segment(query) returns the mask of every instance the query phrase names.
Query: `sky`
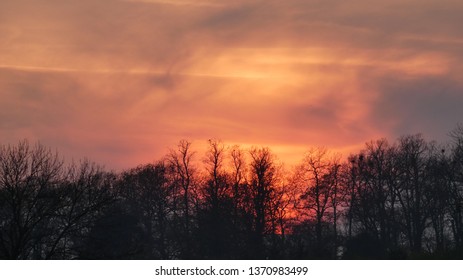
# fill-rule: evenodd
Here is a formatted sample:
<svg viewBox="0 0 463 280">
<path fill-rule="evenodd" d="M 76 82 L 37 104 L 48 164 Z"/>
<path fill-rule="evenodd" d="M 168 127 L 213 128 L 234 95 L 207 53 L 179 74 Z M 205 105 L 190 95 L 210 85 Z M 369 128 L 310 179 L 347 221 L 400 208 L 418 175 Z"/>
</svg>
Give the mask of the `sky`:
<svg viewBox="0 0 463 280">
<path fill-rule="evenodd" d="M 463 120 L 463 2 L 459 0 L 264 0 L 1 0 L 0 8 L 0 144 L 14 144 L 23 139 L 40 142 L 57 150 L 67 159 L 88 158 L 112 169 L 124 169 L 159 159 L 182 139 L 191 140 L 194 149 L 202 150 L 210 138 L 245 147 L 268 146 L 282 162 L 296 163 L 310 147 L 321 146 L 346 155 L 362 148 L 365 142 L 384 137 L 393 140 L 402 135 L 421 133 L 428 139 L 446 141 L 448 132 Z"/>
</svg>

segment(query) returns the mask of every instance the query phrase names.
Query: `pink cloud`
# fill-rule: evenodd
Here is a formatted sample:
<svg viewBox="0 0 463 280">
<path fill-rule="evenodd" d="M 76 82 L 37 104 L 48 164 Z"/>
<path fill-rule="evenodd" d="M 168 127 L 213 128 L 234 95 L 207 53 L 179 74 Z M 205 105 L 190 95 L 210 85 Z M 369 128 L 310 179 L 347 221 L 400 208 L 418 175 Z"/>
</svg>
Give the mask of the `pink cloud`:
<svg viewBox="0 0 463 280">
<path fill-rule="evenodd" d="M 77 158 L 87 156 L 112 168 L 125 168 L 159 158 L 180 139 L 187 138 L 201 146 L 208 138 L 218 138 L 227 143 L 270 146 L 280 153 L 282 159 L 292 163 L 306 147 L 322 145 L 346 153 L 371 139 L 384 136 L 394 138 L 407 131 L 428 133 L 431 138 L 438 138 L 463 117 L 455 104 L 461 104 L 463 97 L 457 94 L 462 88 L 460 75 L 463 56 L 461 45 L 462 5 L 454 1 L 390 1 L 373 4 L 363 0 L 347 3 L 343 1 L 238 1 L 225 5 L 215 1 L 80 1 L 76 2 L 19 0 L 0 3 L 0 31 L 5 35 L 0 38 L 0 135 L 3 142 L 14 142 L 26 137 L 57 148 L 68 157 Z M 438 86 L 430 86 L 422 93 L 427 80 Z"/>
</svg>

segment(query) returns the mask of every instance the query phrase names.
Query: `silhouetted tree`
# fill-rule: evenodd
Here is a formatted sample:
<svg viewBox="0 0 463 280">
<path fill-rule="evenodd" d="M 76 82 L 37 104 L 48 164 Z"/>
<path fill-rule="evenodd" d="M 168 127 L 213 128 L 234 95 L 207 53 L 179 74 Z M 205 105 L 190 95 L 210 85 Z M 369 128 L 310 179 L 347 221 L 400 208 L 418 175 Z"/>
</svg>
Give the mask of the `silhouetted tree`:
<svg viewBox="0 0 463 280">
<path fill-rule="evenodd" d="M 253 228 L 254 220 L 253 201 L 251 193 L 249 173 L 249 166 L 247 160 L 247 152 L 243 150 L 238 146 L 236 145 L 231 147 L 229 153 L 229 167 L 232 187 L 231 196 L 232 194 L 233 213 L 232 217 L 233 223 L 233 239 L 234 245 L 233 250 L 237 258 L 248 259 L 254 257 L 253 249 L 254 245 L 252 239 L 254 232 Z"/>
<path fill-rule="evenodd" d="M 103 172 L 99 167 L 87 161 L 65 168 L 57 154 L 39 144 L 32 147 L 24 140 L 16 146 L 1 146 L 0 151 L 0 217 L 2 226 L 0 230 L 0 257 L 11 259 L 32 259 L 72 258 L 76 257 L 82 239 L 92 226 L 93 222 L 104 208 L 112 202 L 109 192 L 112 176 Z"/>
<path fill-rule="evenodd" d="M 447 238 L 446 229 L 449 228 L 448 221 L 449 206 L 451 198 L 450 196 L 452 187 L 452 177 L 450 171 L 451 158 L 446 153 L 445 148 L 436 146 L 435 143 L 430 143 L 429 148 L 429 153 L 426 166 L 427 182 L 429 185 L 426 189 L 424 194 L 425 198 L 429 202 L 431 225 L 433 230 L 434 246 L 433 250 L 440 253 L 444 253 L 447 249 Z"/>
<path fill-rule="evenodd" d="M 456 249 L 459 251 L 463 251 L 463 127 L 460 123 L 450 134 L 453 141 L 452 146 L 450 166 L 449 165 L 450 170 L 448 173 L 450 190 L 448 203 L 451 227 L 451 231 L 452 231 Z"/>
<path fill-rule="evenodd" d="M 332 201 L 334 192 L 337 191 L 338 179 L 338 166 L 337 159 L 330 157 L 324 148 L 310 149 L 303 162 L 296 171 L 294 183 L 297 185 L 301 192 L 297 207 L 301 213 L 311 220 L 313 219 L 313 223 L 315 228 L 316 246 L 315 250 L 318 257 L 326 258 L 331 255 L 331 251 L 326 248 L 327 242 L 323 236 L 324 226 L 329 220 L 328 213 L 329 209 L 333 210 L 331 207 L 338 204 Z"/>
<path fill-rule="evenodd" d="M 123 173 L 119 185 L 119 192 L 124 204 L 131 208 L 129 211 L 137 216 L 145 234 L 144 247 L 144 257 L 148 258 L 167 259 L 172 257 L 172 250 L 169 245 L 172 241 L 168 239 L 169 224 L 169 220 L 172 216 L 170 203 L 172 199 L 171 188 L 168 183 L 167 171 L 163 161 L 158 163 L 141 166 Z"/>
<path fill-rule="evenodd" d="M 391 144 L 385 139 L 367 142 L 364 149 L 350 156 L 345 161 L 321 148 L 311 150 L 293 172 L 286 172 L 268 148 L 255 148 L 245 151 L 237 146 L 227 148 L 221 141 L 211 140 L 200 167 L 195 164 L 190 142 L 183 140 L 163 160 L 117 173 L 109 172 L 86 159 L 66 166 L 57 154 L 39 144 L 31 147 L 26 140 L 14 145 L 0 147 L 0 259 L 251 259 L 288 258 L 295 259 L 346 258 L 354 259 L 463 258 L 463 127 L 458 125 L 450 134 L 452 142 L 446 145 L 426 141 L 421 135 L 406 135 Z"/>
<path fill-rule="evenodd" d="M 183 218 L 183 222 L 180 224 L 182 228 L 177 230 L 179 243 L 183 243 L 181 253 L 181 257 L 187 259 L 192 258 L 193 253 L 191 236 L 192 230 L 192 209 L 193 199 L 192 195 L 196 191 L 194 186 L 196 168 L 193 166 L 192 161 L 194 153 L 191 149 L 191 143 L 185 140 L 181 140 L 178 145 L 176 150 L 171 150 L 169 154 L 166 158 L 170 179 L 170 183 L 174 194 L 176 195 L 174 198 L 173 209 L 175 217 Z"/>
<path fill-rule="evenodd" d="M 234 245 L 233 230 L 233 205 L 231 176 L 224 170 L 226 152 L 225 147 L 220 141 L 214 140 L 209 140 L 209 147 L 203 160 L 206 170 L 202 192 L 203 203 L 198 217 L 199 229 L 199 233 L 201 237 L 204 257 L 208 258 L 217 259 L 230 258 L 233 254 L 232 250 Z"/>
<path fill-rule="evenodd" d="M 290 224 L 296 220 L 296 211 L 293 206 L 296 198 L 296 190 L 286 182 L 279 182 L 274 189 L 270 201 L 270 213 L 269 218 L 271 222 L 271 229 L 272 237 L 270 257 L 274 259 L 280 259 L 291 256 L 286 256 L 287 252 L 286 247 L 286 236 L 290 230 Z M 281 178 L 281 175 L 277 176 Z"/>
<path fill-rule="evenodd" d="M 52 258 L 65 259 L 78 257 L 88 233 L 92 228 L 97 219 L 102 215 L 103 211 L 113 203 L 115 199 L 112 190 L 115 180 L 115 176 L 110 173 L 104 172 L 101 167 L 87 160 L 83 160 L 78 164 L 72 164 L 66 171 L 66 175 L 63 179 L 58 195 L 61 205 L 57 210 L 56 215 L 53 220 L 53 234 L 49 235 L 49 243 L 45 246 L 47 247 L 45 258 Z"/>
<path fill-rule="evenodd" d="M 31 148 L 27 141 L 22 141 L 16 146 L 0 146 L 0 214 L 1 218 L 0 239 L 0 254 L 3 258 L 14 259 L 43 258 L 44 256 L 42 252 L 46 237 L 53 233 L 52 218 L 58 209 L 62 207 L 58 193 L 63 174 L 63 163 L 56 154 L 39 144 Z"/>
<path fill-rule="evenodd" d="M 263 258 L 265 255 L 265 249 L 264 238 L 268 231 L 268 224 L 270 216 L 271 200 L 275 188 L 276 174 L 276 168 L 273 156 L 268 148 L 254 148 L 249 151 L 251 157 L 250 168 L 250 182 L 249 187 L 252 200 L 252 211 L 254 218 L 252 242 L 254 245 L 254 253 L 257 258 Z"/>
<path fill-rule="evenodd" d="M 367 143 L 365 150 L 353 158 L 350 174 L 355 177 L 355 181 L 352 182 L 356 188 L 351 194 L 355 199 L 351 201 L 349 213 L 354 216 L 358 223 L 360 232 L 367 233 L 371 238 L 375 238 L 380 242 L 382 247 L 391 249 L 391 247 L 397 246 L 398 230 L 397 206 L 398 176 L 395 172 L 396 157 L 395 152 L 395 147 L 390 146 L 386 139 L 382 139 Z"/>
<path fill-rule="evenodd" d="M 398 150 L 398 163 L 397 167 L 401 171 L 399 177 L 399 189 L 397 193 L 399 202 L 400 202 L 403 221 L 404 221 L 405 231 L 411 250 L 415 253 L 420 253 L 422 249 L 422 241 L 423 235 L 430 217 L 430 201 L 425 195 L 429 186 L 429 178 L 426 172 L 427 157 L 429 149 L 428 145 L 421 135 L 413 135 L 411 136 L 405 136 L 399 139 Z"/>
</svg>

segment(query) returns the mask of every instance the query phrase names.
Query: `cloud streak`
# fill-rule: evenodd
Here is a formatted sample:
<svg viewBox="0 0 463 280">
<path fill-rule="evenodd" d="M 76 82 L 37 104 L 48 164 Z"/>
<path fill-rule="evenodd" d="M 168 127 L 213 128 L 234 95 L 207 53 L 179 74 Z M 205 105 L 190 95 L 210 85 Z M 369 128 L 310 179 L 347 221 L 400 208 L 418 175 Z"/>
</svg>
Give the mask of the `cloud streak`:
<svg viewBox="0 0 463 280">
<path fill-rule="evenodd" d="M 121 0 L 119 1 L 126 2 L 139 2 L 143 3 L 162 4 L 178 6 L 189 6 L 208 7 L 224 7 L 226 3 L 222 3 L 219 1 L 194 1 L 174 0 Z"/>
</svg>

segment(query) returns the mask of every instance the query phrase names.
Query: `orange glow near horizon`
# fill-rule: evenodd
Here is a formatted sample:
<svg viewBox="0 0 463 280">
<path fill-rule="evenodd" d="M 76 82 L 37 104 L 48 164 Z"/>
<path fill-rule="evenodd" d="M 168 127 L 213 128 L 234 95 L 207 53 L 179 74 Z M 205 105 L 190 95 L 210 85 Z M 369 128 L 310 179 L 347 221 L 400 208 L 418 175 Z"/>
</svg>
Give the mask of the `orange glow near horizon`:
<svg viewBox="0 0 463 280">
<path fill-rule="evenodd" d="M 348 5 L 342 1 L 281 1 L 239 0 L 232 3 L 214 0 L 114 0 L 66 2 L 56 0 L 46 1 L 21 0 L 0 2 L 0 135 L 2 143 L 14 143 L 25 138 L 56 148 L 68 158 L 88 157 L 112 169 L 126 168 L 159 159 L 182 138 L 191 141 L 197 146 L 200 158 L 209 138 L 221 139 L 225 144 L 239 144 L 244 147 L 267 146 L 287 165 L 297 164 L 305 151 L 314 146 L 323 146 L 345 156 L 362 148 L 365 142 L 382 137 L 393 140 L 403 134 L 423 132 L 428 138 L 445 141 L 447 132 L 462 120 L 463 84 L 460 73 L 463 57 L 461 33 L 463 5 L 452 0 L 437 1 L 395 0 L 373 4 L 365 0 L 355 0 Z"/>
</svg>

